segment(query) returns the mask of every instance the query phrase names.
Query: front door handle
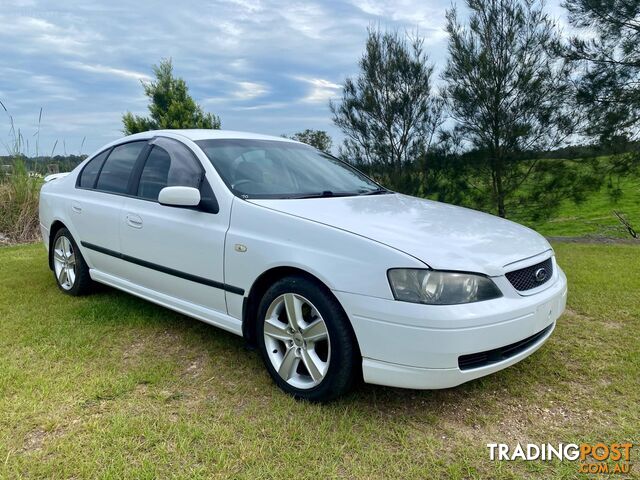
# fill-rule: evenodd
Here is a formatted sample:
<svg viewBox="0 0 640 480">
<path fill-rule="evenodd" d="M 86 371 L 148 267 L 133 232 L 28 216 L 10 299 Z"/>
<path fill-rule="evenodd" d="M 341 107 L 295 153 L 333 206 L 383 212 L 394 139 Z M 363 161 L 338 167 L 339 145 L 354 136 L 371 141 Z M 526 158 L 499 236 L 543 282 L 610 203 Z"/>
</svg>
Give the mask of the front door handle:
<svg viewBox="0 0 640 480">
<path fill-rule="evenodd" d="M 127 225 L 131 227 L 140 229 L 143 225 L 143 221 L 141 217 L 135 214 L 129 213 L 126 216 L 126 221 Z"/>
</svg>

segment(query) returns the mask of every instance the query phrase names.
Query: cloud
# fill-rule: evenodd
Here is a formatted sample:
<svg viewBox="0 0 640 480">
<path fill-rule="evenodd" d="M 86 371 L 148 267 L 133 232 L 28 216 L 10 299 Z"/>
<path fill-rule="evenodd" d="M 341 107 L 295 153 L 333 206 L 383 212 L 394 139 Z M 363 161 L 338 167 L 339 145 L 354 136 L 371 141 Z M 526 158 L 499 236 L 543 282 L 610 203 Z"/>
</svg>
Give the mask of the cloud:
<svg viewBox="0 0 640 480">
<path fill-rule="evenodd" d="M 307 93 L 302 99 L 303 102 L 316 103 L 325 103 L 329 100 L 338 96 L 340 89 L 341 91 L 342 86 L 338 84 L 322 78 L 312 78 L 300 76 L 293 77 L 302 82 L 309 84 L 311 87 Z"/>
<path fill-rule="evenodd" d="M 66 79 L 40 72 L 21 68 L 17 68 L 0 65 L 0 85 L 4 84 L 2 89 L 4 94 L 0 99 L 6 104 L 10 106 L 31 105 L 38 108 L 49 102 L 56 101 L 75 101 L 77 98 L 77 92 Z"/>
<path fill-rule="evenodd" d="M 247 59 L 243 58 L 239 58 L 235 60 L 234 60 L 229 63 L 229 67 L 234 70 L 239 71 L 245 71 L 250 69 L 251 68 L 250 63 Z"/>
<path fill-rule="evenodd" d="M 41 146 L 66 139 L 67 145 L 78 145 L 86 135 L 85 150 L 92 150 L 121 135 L 121 113 L 147 114 L 147 102 L 138 80 L 150 80 L 152 66 L 164 58 L 172 58 L 176 75 L 184 78 L 194 99 L 205 108 L 221 116 L 224 128 L 278 134 L 313 128 L 326 130 L 340 141 L 340 133 L 332 123 L 327 100 L 340 97 L 342 80 L 357 73 L 368 26 L 375 25 L 400 31 L 416 32 L 425 39 L 426 51 L 437 66 L 443 64 L 446 56 L 446 34 L 443 29 L 445 12 L 452 0 L 311 0 L 288 2 L 281 0 L 184 0 L 179 7 L 151 0 L 139 0 L 133 9 L 127 0 L 112 0 L 98 4 L 79 0 L 52 3 L 46 0 L 0 0 L 0 43 L 4 47 L 0 59 L 0 98 L 25 129 L 32 128 L 42 105 L 47 121 L 41 131 Z M 560 0 L 549 0 L 548 10 L 557 13 Z M 0 116 L 0 135 L 7 130 L 6 119 Z"/>
<path fill-rule="evenodd" d="M 288 23 L 290 28 L 301 33 L 305 36 L 314 39 L 321 39 L 326 29 L 330 27 L 335 21 L 326 11 L 321 5 L 310 2 L 296 3 L 282 9 L 281 14 Z"/>
<path fill-rule="evenodd" d="M 235 108 L 236 111 L 242 111 L 263 110 L 269 110 L 282 109 L 292 105 L 286 102 L 272 102 L 268 103 L 246 106 L 240 106 Z"/>
<path fill-rule="evenodd" d="M 237 6 L 249 13 L 252 14 L 263 11 L 265 6 L 258 0 L 226 0 L 226 3 L 232 4 Z"/>
<path fill-rule="evenodd" d="M 439 26 L 444 17 L 445 5 L 440 2 L 424 2 L 408 0 L 352 0 L 351 3 L 363 12 L 369 15 L 398 22 L 404 22 L 415 27 L 424 27 Z"/>
<path fill-rule="evenodd" d="M 237 82 L 237 90 L 233 93 L 234 97 L 243 100 L 248 100 L 263 96 L 269 91 L 268 87 L 262 83 L 245 81 Z"/>
<path fill-rule="evenodd" d="M 66 26 L 58 25 L 49 20 L 35 16 L 26 16 L 21 14 L 13 16 L 3 12 L 0 16 L 0 23 L 3 27 L 0 31 L 0 39 L 4 38 L 3 43 L 4 49 L 16 50 L 27 53 L 36 53 L 40 50 L 52 52 L 69 56 L 84 56 L 88 54 L 90 44 L 101 39 L 100 33 L 88 31 L 82 24 Z"/>
<path fill-rule="evenodd" d="M 135 71 L 121 68 L 117 68 L 96 64 L 90 64 L 79 62 L 68 62 L 67 65 L 73 68 L 92 73 L 107 75 L 140 81 L 148 81 L 152 79 L 149 75 Z"/>
</svg>

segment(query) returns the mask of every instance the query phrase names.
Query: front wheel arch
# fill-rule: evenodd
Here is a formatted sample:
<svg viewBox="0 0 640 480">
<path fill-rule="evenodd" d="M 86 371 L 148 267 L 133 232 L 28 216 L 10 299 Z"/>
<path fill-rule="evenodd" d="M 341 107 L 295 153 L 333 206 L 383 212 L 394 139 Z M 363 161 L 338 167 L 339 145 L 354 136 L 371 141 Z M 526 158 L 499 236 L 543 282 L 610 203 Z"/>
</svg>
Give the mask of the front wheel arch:
<svg viewBox="0 0 640 480">
<path fill-rule="evenodd" d="M 300 268 L 285 266 L 275 267 L 264 272 L 255 280 L 249 291 L 248 296 L 244 298 L 242 316 L 242 328 L 243 336 L 248 344 L 252 347 L 257 347 L 257 342 L 256 331 L 258 318 L 257 317 L 257 312 L 259 304 L 263 296 L 272 285 L 281 279 L 290 276 L 303 276 L 317 284 L 328 292 L 335 300 L 345 314 L 345 318 L 349 318 L 340 302 L 322 280 L 306 271 Z M 349 321 L 349 327 L 352 331 L 358 353 L 361 357 L 359 345 L 353 327 Z"/>
<path fill-rule="evenodd" d="M 310 276 L 296 274 L 284 277 L 270 286 L 261 299 L 257 311 L 256 333 L 258 349 L 269 374 L 280 389 L 295 398 L 316 402 L 328 402 L 348 392 L 354 385 L 362 381 L 362 357 L 351 323 L 342 306 L 330 289 Z M 268 324 L 270 328 L 268 334 L 264 326 Z M 297 297 L 298 306 L 292 309 Z M 304 303 L 307 307 L 305 314 Z"/>
</svg>

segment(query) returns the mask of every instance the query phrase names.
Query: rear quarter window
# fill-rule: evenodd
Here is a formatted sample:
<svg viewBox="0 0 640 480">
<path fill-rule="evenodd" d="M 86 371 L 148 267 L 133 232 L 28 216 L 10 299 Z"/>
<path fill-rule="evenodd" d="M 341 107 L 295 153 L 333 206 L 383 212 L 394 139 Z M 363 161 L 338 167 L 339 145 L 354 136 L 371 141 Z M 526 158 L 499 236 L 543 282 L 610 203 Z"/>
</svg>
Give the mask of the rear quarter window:
<svg viewBox="0 0 640 480">
<path fill-rule="evenodd" d="M 141 141 L 139 142 L 133 142 L 115 147 L 104 163 L 96 185 L 96 189 L 107 192 L 116 193 L 126 193 L 128 189 L 129 178 L 139 155 L 147 142 Z"/>
<path fill-rule="evenodd" d="M 82 170 L 78 184 L 79 187 L 84 188 L 94 188 L 98 174 L 102 165 L 108 154 L 109 150 L 106 150 L 96 156 L 88 162 Z"/>
</svg>

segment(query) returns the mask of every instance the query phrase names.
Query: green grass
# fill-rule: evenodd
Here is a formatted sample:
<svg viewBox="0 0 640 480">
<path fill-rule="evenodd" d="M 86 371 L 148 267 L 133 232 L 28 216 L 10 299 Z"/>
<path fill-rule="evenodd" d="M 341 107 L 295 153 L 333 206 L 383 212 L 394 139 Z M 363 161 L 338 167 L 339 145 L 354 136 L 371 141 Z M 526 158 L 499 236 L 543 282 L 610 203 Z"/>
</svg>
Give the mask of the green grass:
<svg viewBox="0 0 640 480">
<path fill-rule="evenodd" d="M 594 236 L 631 238 L 613 212 L 615 210 L 624 214 L 640 235 L 640 178 L 632 177 L 621 178 L 618 186 L 623 194 L 618 200 L 613 199 L 606 187 L 596 193 L 591 193 L 585 201 L 579 204 L 569 200 L 564 200 L 561 204 L 558 214 L 549 220 L 530 226 L 546 236 L 566 236 L 571 237 Z"/>
<path fill-rule="evenodd" d="M 549 342 L 533 356 L 504 371 L 454 389 L 420 392 L 363 385 L 344 399 L 324 407 L 295 401 L 274 388 L 256 352 L 245 351 L 242 339 L 106 287 L 89 297 L 71 298 L 56 289 L 42 245 L 0 247 L 0 478 L 283 478 L 576 478 L 576 462 L 489 462 L 486 442 L 637 442 L 640 422 L 640 248 L 632 245 L 557 244 L 556 251 L 570 281 L 569 308 Z M 640 472 L 640 460 L 636 449 L 633 469 Z"/>
</svg>

